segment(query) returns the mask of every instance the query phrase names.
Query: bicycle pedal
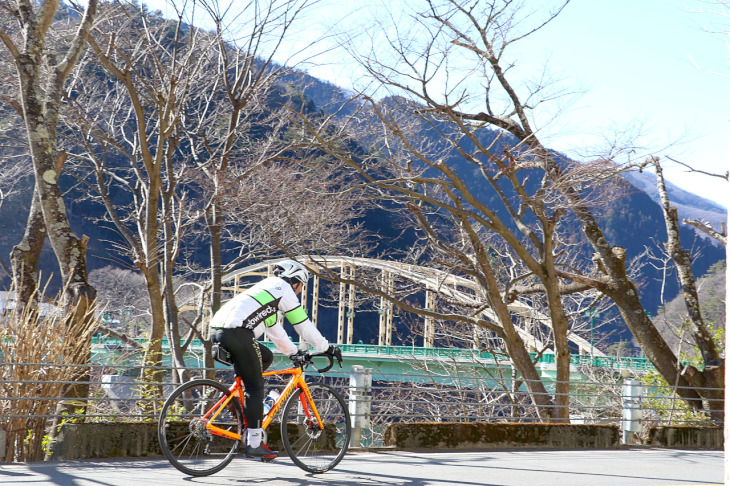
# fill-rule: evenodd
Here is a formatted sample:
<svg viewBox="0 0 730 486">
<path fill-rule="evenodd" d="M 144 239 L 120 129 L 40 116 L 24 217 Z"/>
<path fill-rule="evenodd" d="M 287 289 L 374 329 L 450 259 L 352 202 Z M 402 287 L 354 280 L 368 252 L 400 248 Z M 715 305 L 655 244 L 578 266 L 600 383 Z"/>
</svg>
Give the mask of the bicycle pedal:
<svg viewBox="0 0 730 486">
<path fill-rule="evenodd" d="M 275 457 L 268 457 L 262 456 L 261 459 L 262 462 L 266 463 L 270 463 L 274 462 Z"/>
</svg>

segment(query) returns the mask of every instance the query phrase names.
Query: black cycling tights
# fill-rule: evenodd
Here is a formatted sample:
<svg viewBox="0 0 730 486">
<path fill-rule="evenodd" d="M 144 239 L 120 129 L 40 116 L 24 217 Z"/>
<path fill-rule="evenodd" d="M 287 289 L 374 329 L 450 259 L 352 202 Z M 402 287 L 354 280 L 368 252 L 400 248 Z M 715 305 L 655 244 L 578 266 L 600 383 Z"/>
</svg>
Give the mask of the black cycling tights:
<svg viewBox="0 0 730 486">
<path fill-rule="evenodd" d="M 271 364 L 273 360 L 273 353 L 255 338 L 253 331 L 246 328 L 238 327 L 236 328 L 211 329 L 211 342 L 219 343 L 231 353 L 233 359 L 235 373 L 242 378 L 245 389 L 245 396 L 244 411 L 247 427 L 252 428 L 261 428 L 263 414 L 264 382 L 262 374 Z"/>
</svg>

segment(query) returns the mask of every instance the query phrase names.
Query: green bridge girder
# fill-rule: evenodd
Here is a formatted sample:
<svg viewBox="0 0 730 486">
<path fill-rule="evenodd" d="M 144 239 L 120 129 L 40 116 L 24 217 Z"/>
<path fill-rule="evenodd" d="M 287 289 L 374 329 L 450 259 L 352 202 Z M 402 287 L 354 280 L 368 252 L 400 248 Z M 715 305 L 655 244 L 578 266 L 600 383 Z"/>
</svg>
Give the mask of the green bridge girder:
<svg viewBox="0 0 730 486">
<path fill-rule="evenodd" d="M 443 384 L 466 386 L 474 386 L 478 383 L 489 386 L 512 381 L 512 368 L 509 360 L 491 353 L 472 349 L 419 347 L 413 346 L 391 346 L 360 344 L 340 344 L 347 367 L 358 365 L 372 369 L 373 379 L 378 380 L 409 382 L 436 382 Z M 655 369 L 647 358 L 603 356 L 571 355 L 571 379 L 582 379 L 586 377 L 580 372 L 580 366 L 589 366 L 619 371 L 624 369 L 642 372 Z M 103 337 L 92 339 L 93 360 L 108 363 L 122 359 L 123 352 L 133 349 L 118 339 Z M 544 354 L 537 359 L 536 364 L 542 379 L 555 380 L 555 358 L 553 354 Z M 192 367 L 203 367 L 203 346 L 201 341 L 194 341 L 190 344 L 186 357 L 186 363 Z M 277 353 L 272 342 L 262 342 L 275 352 L 274 367 L 286 367 L 289 363 L 287 358 Z M 134 365 L 139 358 L 130 357 L 126 365 Z M 168 348 L 168 342 L 163 340 L 163 350 Z M 170 365 L 170 357 L 166 356 L 165 364 Z M 224 368 L 222 364 L 216 363 L 216 368 Z M 144 344 L 144 340 L 138 340 L 139 344 Z M 427 367 L 429 374 L 424 373 Z"/>
</svg>

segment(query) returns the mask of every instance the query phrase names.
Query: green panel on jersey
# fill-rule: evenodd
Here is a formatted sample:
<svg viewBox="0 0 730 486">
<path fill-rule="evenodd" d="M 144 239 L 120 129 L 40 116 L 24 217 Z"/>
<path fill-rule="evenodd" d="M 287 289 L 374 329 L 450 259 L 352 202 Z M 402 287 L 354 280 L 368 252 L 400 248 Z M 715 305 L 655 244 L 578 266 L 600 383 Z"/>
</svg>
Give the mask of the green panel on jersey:
<svg viewBox="0 0 730 486">
<path fill-rule="evenodd" d="M 266 328 L 274 326 L 277 322 L 277 317 L 276 312 L 275 314 L 270 316 L 264 321 Z"/>
<path fill-rule="evenodd" d="M 308 319 L 308 315 L 301 306 L 300 306 L 290 311 L 285 313 L 287 320 L 293 325 L 298 324 Z"/>
<path fill-rule="evenodd" d="M 273 301 L 274 297 L 268 292 L 266 291 L 262 291 L 250 296 L 253 298 L 261 305 L 265 305 Z"/>
</svg>

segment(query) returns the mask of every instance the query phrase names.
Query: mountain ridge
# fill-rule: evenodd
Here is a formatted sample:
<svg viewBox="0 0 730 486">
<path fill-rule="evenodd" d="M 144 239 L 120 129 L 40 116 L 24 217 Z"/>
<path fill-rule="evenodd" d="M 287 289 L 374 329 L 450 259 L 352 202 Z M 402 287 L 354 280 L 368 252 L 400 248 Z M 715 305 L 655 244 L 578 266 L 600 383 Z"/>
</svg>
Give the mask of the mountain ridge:
<svg viewBox="0 0 730 486">
<path fill-rule="evenodd" d="M 720 228 L 722 223 L 727 222 L 727 209 L 719 204 L 713 201 L 681 188 L 667 179 L 665 183 L 671 204 L 677 208 L 680 219 L 696 219 L 706 221 L 716 228 Z M 622 174 L 626 180 L 639 190 L 649 195 L 656 203 L 660 205 L 660 198 L 656 183 L 655 175 L 644 172 L 631 171 Z"/>
</svg>

